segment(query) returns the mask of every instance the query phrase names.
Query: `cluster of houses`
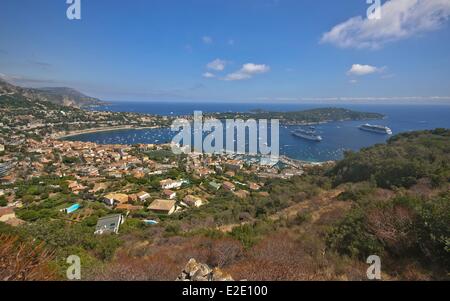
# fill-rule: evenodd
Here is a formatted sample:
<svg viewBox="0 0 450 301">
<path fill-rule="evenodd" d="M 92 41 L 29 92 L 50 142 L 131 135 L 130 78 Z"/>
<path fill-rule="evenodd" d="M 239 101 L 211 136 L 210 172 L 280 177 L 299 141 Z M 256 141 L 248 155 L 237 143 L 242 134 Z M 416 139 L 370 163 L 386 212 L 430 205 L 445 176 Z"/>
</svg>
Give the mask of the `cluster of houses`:
<svg viewBox="0 0 450 301">
<path fill-rule="evenodd" d="M 185 180 L 178 180 L 167 179 L 159 181 L 162 189 L 161 196 L 164 198 L 153 200 L 147 208 L 150 211 L 160 214 L 170 215 L 181 209 L 177 204 L 176 198 L 178 193 L 172 189 L 179 189 L 184 184 L 189 183 Z M 142 191 L 134 194 L 116 193 L 112 193 L 106 194 L 103 198 L 103 202 L 107 205 L 119 209 L 130 211 L 141 210 L 145 207 L 141 205 L 133 205 L 133 204 L 146 202 L 151 197 L 149 193 Z M 189 207 L 201 207 L 205 202 L 200 198 L 192 195 L 189 195 L 184 197 L 180 204 Z"/>
<path fill-rule="evenodd" d="M 122 178 L 130 175 L 136 178 L 143 178 L 147 174 L 162 174 L 175 167 L 175 164 L 161 164 L 149 159 L 147 156 L 143 155 L 138 157 L 130 154 L 131 147 L 124 145 L 100 145 L 95 143 L 70 141 L 64 141 L 49 139 L 38 141 L 31 139 L 26 139 L 23 143 L 26 148 L 26 152 L 33 156 L 16 163 L 17 170 L 27 171 L 27 175 L 24 179 L 22 173 L 19 175 L 25 180 L 46 175 L 67 176 L 73 176 L 78 180 L 96 182 L 96 178 L 100 177 L 107 178 Z M 6 174 L 0 174 L 0 182 L 4 184 L 13 184 L 21 178 L 18 177 L 19 173 L 11 171 L 8 178 L 3 179 Z M 0 162 L 13 162 L 13 158 L 4 155 L 0 158 Z M 71 189 L 80 191 L 84 189 L 76 183 L 71 183 Z M 139 149 L 144 150 L 154 145 L 139 145 Z M 165 146 L 155 146 L 156 149 L 160 149 Z M 9 167 L 5 165 L 4 172 Z"/>
<path fill-rule="evenodd" d="M 27 153 L 32 154 L 21 161 L 15 160 L 13 165 L 4 163 L 0 164 L 0 174 L 4 183 L 15 183 L 16 177 L 20 176 L 22 180 L 49 175 L 63 177 L 72 177 L 67 182 L 68 189 L 75 195 L 83 195 L 88 192 L 94 195 L 96 200 L 100 196 L 103 203 L 112 208 L 129 212 L 134 212 L 144 210 L 160 214 L 168 215 L 191 208 L 197 208 L 206 204 L 210 190 L 215 191 L 222 189 L 229 192 L 242 199 L 248 198 L 252 191 L 259 191 L 263 184 L 246 181 L 242 183 L 236 181 L 236 174 L 257 174 L 263 177 L 278 177 L 296 173 L 290 170 L 281 171 L 274 167 L 262 166 L 232 155 L 223 155 L 217 156 L 192 153 L 187 156 L 185 163 L 185 171 L 203 183 L 202 187 L 191 187 L 183 189 L 184 184 L 189 184 L 188 180 L 167 178 L 159 182 L 161 191 L 158 197 L 143 190 L 136 193 L 110 192 L 115 179 L 129 177 L 139 179 L 154 175 L 161 175 L 179 167 L 176 159 L 164 159 L 157 162 L 150 159 L 146 152 L 150 150 L 163 150 L 166 145 L 100 145 L 95 143 L 66 141 L 55 140 L 47 138 L 40 141 L 25 139 L 23 144 Z M 124 219 L 121 214 L 100 218 L 96 230 L 97 234 L 112 232 L 116 233 Z M 74 205 L 61 211 L 69 214 L 78 210 L 79 205 Z M 2 219 L 12 218 L 8 208 L 3 214 Z M 10 154 L 1 154 L 0 159 L 4 162 Z M 136 189 L 144 189 L 137 185 Z M 210 188 L 205 191 L 204 186 Z M 110 227 L 105 227 L 110 222 Z M 26 171 L 25 179 L 23 171 Z"/>
</svg>

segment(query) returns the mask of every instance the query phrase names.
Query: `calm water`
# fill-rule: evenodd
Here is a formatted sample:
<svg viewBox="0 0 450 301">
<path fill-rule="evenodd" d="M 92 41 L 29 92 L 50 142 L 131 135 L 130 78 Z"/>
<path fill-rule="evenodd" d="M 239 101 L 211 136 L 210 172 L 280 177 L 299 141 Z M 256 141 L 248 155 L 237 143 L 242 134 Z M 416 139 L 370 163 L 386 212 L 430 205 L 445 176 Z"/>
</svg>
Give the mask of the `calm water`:
<svg viewBox="0 0 450 301">
<path fill-rule="evenodd" d="M 357 127 L 365 122 L 359 121 L 350 121 L 346 122 L 335 122 L 316 126 L 316 130 L 323 138 L 323 142 L 313 142 L 295 137 L 291 133 L 297 126 L 280 127 L 280 154 L 301 160 L 316 162 L 341 159 L 345 150 L 356 150 L 376 144 L 385 142 L 390 136 L 360 131 Z M 373 120 L 369 123 L 389 126 L 393 130 L 394 134 L 408 131 L 439 128 L 450 128 L 450 105 L 393 105 L 333 104 L 334 107 L 341 107 L 360 111 L 381 113 L 387 116 L 384 120 Z M 249 103 L 243 104 L 234 103 L 230 104 L 214 103 L 128 103 L 116 103 L 99 109 L 103 110 L 137 112 L 166 115 L 192 115 L 194 110 L 200 110 L 206 113 L 217 112 L 246 112 L 256 109 L 262 109 L 272 111 L 292 111 L 324 107 L 331 107 L 323 103 L 319 105 L 307 104 L 253 104 Z M 128 130 L 87 134 L 69 138 L 70 140 L 89 141 L 103 144 L 120 143 L 124 144 L 147 143 L 169 143 L 175 134 L 168 129 L 155 129 L 153 130 Z"/>
</svg>

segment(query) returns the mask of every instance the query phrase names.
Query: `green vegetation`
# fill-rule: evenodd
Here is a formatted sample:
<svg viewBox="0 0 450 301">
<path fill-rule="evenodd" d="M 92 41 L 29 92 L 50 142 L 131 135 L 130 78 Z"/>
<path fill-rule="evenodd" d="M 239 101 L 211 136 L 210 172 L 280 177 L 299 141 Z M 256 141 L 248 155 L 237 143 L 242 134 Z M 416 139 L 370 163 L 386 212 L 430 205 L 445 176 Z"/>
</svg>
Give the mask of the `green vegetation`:
<svg viewBox="0 0 450 301">
<path fill-rule="evenodd" d="M 346 189 L 337 199 L 353 202 L 352 210 L 346 214 L 344 218 L 329 229 L 327 240 L 328 247 L 342 254 L 363 259 L 372 254 L 383 255 L 396 260 L 410 260 L 435 269 L 436 275 L 445 275 L 450 269 L 450 195 L 449 191 L 450 173 L 448 164 L 450 157 L 450 130 L 438 129 L 433 131 L 426 131 L 401 134 L 390 139 L 386 145 L 379 145 L 365 149 L 357 153 L 348 153 L 345 159 L 339 162 L 334 169 L 327 173 L 333 178 L 335 186 L 346 182 Z M 393 190 L 384 191 L 385 197 L 376 197 L 376 191 L 383 192 L 380 188 Z"/>
<path fill-rule="evenodd" d="M 277 229 L 276 223 L 265 220 L 261 220 L 253 224 L 248 224 L 237 227 L 233 229 L 229 236 L 241 242 L 244 248 L 249 248 L 253 246 L 263 238 L 263 236 L 268 234 L 272 232 Z"/>
<path fill-rule="evenodd" d="M 170 266 L 175 275 L 186 261 L 186 256 L 195 256 L 214 265 L 226 265 L 243 278 L 263 279 L 269 270 L 281 280 L 314 278 L 319 279 L 337 279 L 344 274 L 353 273 L 355 279 L 365 279 L 355 271 L 360 263 L 365 268 L 366 257 L 373 254 L 381 256 L 386 264 L 383 272 L 399 279 L 445 279 L 450 269 L 450 207 L 449 178 L 450 130 L 438 129 L 398 135 L 390 139 L 386 145 L 377 145 L 355 153 L 347 153 L 345 158 L 333 167 L 319 167 L 306 170 L 306 174 L 288 179 L 260 179 L 239 171 L 229 178 L 220 173 L 202 180 L 178 167 L 167 169 L 164 175 L 148 175 L 138 179 L 130 175 L 117 179 L 106 179 L 108 186 L 100 192 L 75 194 L 68 189 L 67 181 L 74 178 L 47 176 L 19 182 L 14 185 L 16 198 L 21 200 L 24 206 L 15 210 L 17 217 L 27 222 L 15 228 L 0 223 L 0 233 L 17 236 L 24 241 L 34 239 L 56 252 L 54 261 L 62 276 L 65 266 L 64 257 L 73 254 L 79 254 L 89 270 L 121 263 L 124 270 L 134 260 L 156 265 L 164 271 Z M 135 193 L 144 190 L 152 195 L 146 203 L 135 201 L 133 205 L 142 205 L 143 209 L 130 212 L 118 235 L 93 235 L 99 217 L 123 211 L 114 210 L 101 203 L 101 197 L 106 193 L 116 191 Z M 185 179 L 190 182 L 177 191 L 177 198 L 181 199 L 188 194 L 198 195 L 208 203 L 200 208 L 193 208 L 168 216 L 152 213 L 145 209 L 153 199 L 162 197 L 159 181 L 166 178 Z M 250 191 L 247 197 L 241 198 L 223 189 L 215 190 L 207 183 L 212 182 L 222 183 L 225 179 L 232 181 L 262 183 L 259 191 Z M 182 158 L 174 157 L 165 150 L 154 150 L 141 153 L 160 163 L 182 162 Z M 68 215 L 59 211 L 77 202 L 82 206 L 75 214 Z M 141 221 L 145 218 L 158 220 L 158 225 L 148 226 Z M 65 164 L 75 163 L 77 158 L 63 158 Z M 243 185 L 236 183 L 237 190 L 247 188 Z M 0 198 L 0 206 L 4 205 L 4 198 Z"/>
<path fill-rule="evenodd" d="M 348 182 L 357 182 L 374 180 L 379 187 L 387 188 L 396 187 L 403 187 L 407 188 L 417 183 L 417 180 L 421 178 L 428 178 L 432 180 L 433 184 L 437 186 L 450 180 L 450 170 L 449 166 L 450 158 L 450 131 L 442 129 L 431 131 L 407 133 L 398 135 L 390 139 L 386 145 L 377 145 L 373 147 L 362 150 L 356 153 L 350 152 L 346 153 L 345 158 L 337 164 L 335 168 L 331 171 L 330 175 L 334 177 L 334 183 L 337 185 Z"/>
<path fill-rule="evenodd" d="M 285 112 L 271 112 L 259 110 L 256 110 L 251 113 L 222 113 L 212 115 L 216 118 L 221 119 L 232 119 L 236 118 L 247 119 L 279 119 L 281 122 L 289 124 L 298 124 L 317 123 L 334 121 L 355 120 L 383 119 L 384 115 L 376 113 L 360 112 L 339 108 L 321 108 L 319 109 L 314 109 L 301 111 Z"/>
<path fill-rule="evenodd" d="M 417 198 L 409 196 L 400 196 L 387 203 L 377 203 L 364 206 L 358 206 L 346 215 L 344 219 L 331 229 L 327 239 L 328 246 L 342 254 L 357 257 L 363 260 L 372 254 L 387 255 L 396 258 L 413 258 L 426 264 L 440 265 L 445 269 L 450 270 L 450 192 L 432 199 Z"/>
</svg>

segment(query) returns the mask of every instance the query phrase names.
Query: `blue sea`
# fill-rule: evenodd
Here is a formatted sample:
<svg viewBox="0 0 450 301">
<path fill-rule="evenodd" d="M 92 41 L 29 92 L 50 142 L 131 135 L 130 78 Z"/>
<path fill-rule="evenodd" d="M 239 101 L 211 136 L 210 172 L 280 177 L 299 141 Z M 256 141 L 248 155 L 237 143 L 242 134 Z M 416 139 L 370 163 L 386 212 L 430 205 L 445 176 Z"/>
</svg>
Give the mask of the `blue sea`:
<svg viewBox="0 0 450 301">
<path fill-rule="evenodd" d="M 199 110 L 205 113 L 222 112 L 247 112 L 257 109 L 261 109 L 269 111 L 296 111 L 315 108 L 328 107 L 340 107 L 360 111 L 382 113 L 387 117 L 381 120 L 372 120 L 368 123 L 389 126 L 395 134 L 411 131 L 438 128 L 450 128 L 450 105 L 408 105 L 338 104 L 291 104 L 247 103 L 148 103 L 117 102 L 95 109 L 122 112 L 131 112 L 178 116 L 183 115 L 192 115 L 195 110 Z M 345 150 L 357 151 L 362 148 L 385 142 L 390 136 L 362 131 L 357 128 L 365 121 L 346 121 L 315 125 L 316 132 L 323 137 L 323 142 L 314 142 L 295 137 L 291 133 L 298 126 L 280 126 L 280 154 L 296 159 L 313 162 L 318 162 L 342 159 Z M 125 130 L 110 132 L 101 132 L 81 135 L 67 138 L 73 140 L 95 142 L 101 144 L 110 144 L 119 143 L 124 144 L 147 143 L 168 143 L 176 133 L 172 132 L 168 129 L 146 129 L 144 130 Z"/>
</svg>

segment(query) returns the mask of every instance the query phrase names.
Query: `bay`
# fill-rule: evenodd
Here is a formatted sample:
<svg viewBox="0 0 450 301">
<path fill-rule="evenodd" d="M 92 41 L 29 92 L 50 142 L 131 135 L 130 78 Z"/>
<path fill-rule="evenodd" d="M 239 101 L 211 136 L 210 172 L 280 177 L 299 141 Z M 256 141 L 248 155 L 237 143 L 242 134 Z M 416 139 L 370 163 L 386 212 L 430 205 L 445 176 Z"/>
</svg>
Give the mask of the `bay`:
<svg viewBox="0 0 450 301">
<path fill-rule="evenodd" d="M 363 104 L 306 104 L 254 103 L 161 103 L 155 102 L 149 103 L 117 102 L 94 109 L 121 112 L 132 112 L 165 115 L 192 115 L 195 110 L 199 110 L 205 113 L 222 112 L 248 112 L 252 110 L 259 109 L 270 111 L 297 111 L 315 108 L 330 107 L 346 108 L 358 111 L 382 113 L 387 117 L 381 120 L 370 120 L 371 124 L 385 125 L 391 128 L 395 134 L 412 131 L 439 128 L 450 128 L 450 105 L 407 105 Z M 365 121 L 345 121 L 316 125 L 316 132 L 323 137 L 323 142 L 315 142 L 306 140 L 293 136 L 292 132 L 298 126 L 280 126 L 280 154 L 296 159 L 313 162 L 321 162 L 331 160 L 338 160 L 343 158 L 344 151 L 349 150 L 357 151 L 362 148 L 385 142 L 390 136 L 362 131 L 358 128 Z M 132 144 L 141 143 L 152 144 L 169 143 L 175 134 L 165 127 L 160 129 L 124 130 L 116 131 L 91 133 L 66 138 L 69 140 L 91 142 L 102 144 Z"/>
</svg>

